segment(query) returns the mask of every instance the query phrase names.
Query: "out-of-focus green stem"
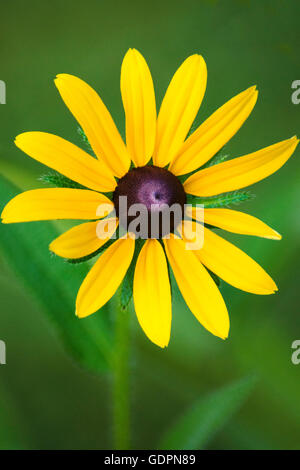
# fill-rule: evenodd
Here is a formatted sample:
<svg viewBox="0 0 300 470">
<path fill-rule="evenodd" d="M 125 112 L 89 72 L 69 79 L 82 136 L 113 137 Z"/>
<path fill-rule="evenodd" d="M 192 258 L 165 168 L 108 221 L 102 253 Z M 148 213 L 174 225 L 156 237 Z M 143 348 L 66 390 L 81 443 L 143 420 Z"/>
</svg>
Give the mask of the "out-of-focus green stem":
<svg viewBox="0 0 300 470">
<path fill-rule="evenodd" d="M 116 316 L 115 327 L 115 342 L 116 346 L 114 362 L 113 379 L 113 422 L 114 448 L 117 450 L 128 450 L 130 447 L 130 406 L 129 373 L 129 322 L 130 316 L 127 308 L 125 311 L 121 307 L 119 302 L 116 302 L 115 311 Z"/>
</svg>

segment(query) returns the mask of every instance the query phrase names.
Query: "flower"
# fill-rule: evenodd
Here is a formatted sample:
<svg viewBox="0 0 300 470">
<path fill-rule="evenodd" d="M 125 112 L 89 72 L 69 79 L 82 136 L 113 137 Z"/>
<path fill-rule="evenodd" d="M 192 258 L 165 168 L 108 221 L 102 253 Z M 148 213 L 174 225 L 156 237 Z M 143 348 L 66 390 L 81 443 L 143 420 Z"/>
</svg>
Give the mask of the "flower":
<svg viewBox="0 0 300 470">
<path fill-rule="evenodd" d="M 81 126 L 97 158 L 94 158 L 78 147 L 57 136 L 41 132 L 29 132 L 19 135 L 14 143 L 31 157 L 57 171 L 82 186 L 76 188 L 64 187 L 27 191 L 17 196 L 8 203 L 2 213 L 2 223 L 9 223 L 55 219 L 80 219 L 88 221 L 72 228 L 50 243 L 50 250 L 62 257 L 76 259 L 90 255 L 107 244 L 107 248 L 94 264 L 80 287 L 76 302 L 77 317 L 86 317 L 101 308 L 114 294 L 134 261 L 133 295 L 136 314 L 142 328 L 151 341 L 162 347 L 168 346 L 171 329 L 171 295 L 168 262 L 172 270 L 180 290 L 190 310 L 204 327 L 216 336 L 226 339 L 229 329 L 229 317 L 224 301 L 209 271 L 237 288 L 256 294 L 273 294 L 277 289 L 276 284 L 258 264 L 246 254 L 208 228 L 206 224 L 231 232 L 273 239 L 282 238 L 277 232 L 253 216 L 226 208 L 209 208 L 204 210 L 204 219 L 192 208 L 188 209 L 191 221 L 187 223 L 188 230 L 201 227 L 204 232 L 204 246 L 197 250 L 186 250 L 187 232 L 179 225 L 179 236 L 175 232 L 175 225 L 166 233 L 160 228 L 159 239 L 147 237 L 135 260 L 136 237 L 120 238 L 112 243 L 110 239 L 116 227 L 109 230 L 105 239 L 96 236 L 97 225 L 106 224 L 106 220 L 95 216 L 99 205 L 106 204 L 108 214 L 114 207 L 118 219 L 130 215 L 118 206 L 119 196 L 126 196 L 130 203 L 145 203 L 149 218 L 154 217 L 152 208 L 175 203 L 184 206 L 188 194 L 203 199 L 246 187 L 274 173 L 289 159 L 298 144 L 298 139 L 294 137 L 249 154 L 201 169 L 229 140 L 239 129 L 252 111 L 257 99 L 256 87 L 250 87 L 227 102 L 216 111 L 187 138 L 188 133 L 200 107 L 206 89 L 207 71 L 205 61 L 199 54 L 187 58 L 175 73 L 169 85 L 157 116 L 154 89 L 151 74 L 145 60 L 137 50 L 131 48 L 124 57 L 121 72 L 121 91 L 126 119 L 126 146 L 123 141 L 110 114 L 97 93 L 79 78 L 66 74 L 57 75 L 55 83 L 65 103 Z"/>
</svg>

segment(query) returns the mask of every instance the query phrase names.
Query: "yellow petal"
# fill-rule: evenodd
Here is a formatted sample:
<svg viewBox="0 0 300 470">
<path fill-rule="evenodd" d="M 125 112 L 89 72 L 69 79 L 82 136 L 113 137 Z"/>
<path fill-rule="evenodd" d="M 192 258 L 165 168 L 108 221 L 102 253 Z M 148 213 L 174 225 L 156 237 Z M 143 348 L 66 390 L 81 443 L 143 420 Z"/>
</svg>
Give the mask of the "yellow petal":
<svg viewBox="0 0 300 470">
<path fill-rule="evenodd" d="M 96 192 L 87 190 L 64 188 L 56 188 L 48 189 L 39 189 L 27 191 L 20 194 L 15 197 L 7 203 L 2 212 L 1 216 L 3 223 L 11 223 L 44 220 L 67 219 L 93 219 L 97 217 L 97 212 L 102 205 L 109 209 L 105 212 L 107 213 L 114 209 L 111 201 L 105 196 Z"/>
<path fill-rule="evenodd" d="M 197 216 L 196 208 L 188 208 L 187 211 L 188 215 L 196 220 L 204 222 L 210 225 L 215 226 L 227 231 L 240 234 L 257 236 L 272 239 L 278 240 L 282 239 L 281 235 L 266 224 L 257 218 L 248 214 L 239 211 L 223 208 L 209 208 L 204 210 L 204 217 L 200 212 L 200 217 Z"/>
<path fill-rule="evenodd" d="M 275 144 L 248 155 L 233 159 L 210 167 L 199 171 L 188 178 L 184 184 L 185 192 L 199 196 L 213 196 L 224 192 L 236 190 L 250 185 L 265 178 L 281 168 L 293 153 L 297 146 L 299 141 L 295 136 L 289 139 Z"/>
<path fill-rule="evenodd" d="M 57 255 L 65 258 L 74 259 L 84 257 L 96 251 L 108 241 L 116 230 L 118 222 L 115 218 L 113 219 L 106 219 L 98 221 L 84 223 L 76 226 L 67 231 L 50 243 L 49 249 Z M 100 238 L 99 234 L 103 234 Z"/>
<path fill-rule="evenodd" d="M 252 110 L 257 100 L 258 93 L 255 86 L 253 86 L 234 97 L 216 111 L 202 124 L 198 128 L 184 143 L 180 151 L 171 164 L 169 169 L 176 175 L 182 175 L 193 171 L 205 164 L 211 158 L 226 144 L 239 129 L 248 117 Z"/>
<path fill-rule="evenodd" d="M 121 70 L 121 90 L 126 119 L 126 139 L 127 147 L 136 166 L 145 166 L 153 154 L 155 142 L 156 128 L 156 107 L 154 89 L 153 83 L 150 71 L 146 62 L 142 55 L 135 49 L 129 49 L 124 58 Z"/>
<path fill-rule="evenodd" d="M 111 172 L 106 165 L 94 158 L 78 147 L 62 138 L 55 135 L 42 132 L 27 132 L 16 136 L 15 145 L 31 157 L 55 170 L 69 178 L 93 190 L 105 192 L 114 191 L 116 182 Z"/>
<path fill-rule="evenodd" d="M 160 243 L 156 240 L 147 239 L 139 255 L 135 269 L 133 291 L 135 309 L 138 320 L 144 332 L 152 342 L 161 347 L 166 347 L 169 343 L 171 328 L 171 294 L 167 263 L 163 249 Z"/>
<path fill-rule="evenodd" d="M 156 144 L 153 159 L 155 165 L 163 167 L 169 163 L 178 153 L 197 114 L 205 92 L 207 77 L 207 71 L 204 59 L 200 56 L 195 54 L 186 59 L 176 72 L 171 81 L 164 97 L 158 116 Z"/>
<path fill-rule="evenodd" d="M 76 313 L 79 318 L 85 317 L 93 313 L 102 307 L 114 294 L 121 283 L 127 271 L 133 257 L 135 242 L 131 237 L 126 239 L 120 239 L 113 243 L 100 257 L 89 272 L 83 282 L 79 290 L 76 301 Z"/>
<path fill-rule="evenodd" d="M 187 219 L 184 219 L 177 227 L 177 231 L 181 238 L 185 240 L 186 246 L 186 250 L 194 250 L 192 251 L 198 250 L 203 247 L 204 237 L 204 230 L 203 232 L 204 225 L 195 222 Z M 203 210 L 202 213 L 203 215 Z"/>
<path fill-rule="evenodd" d="M 229 318 L 225 303 L 215 283 L 207 271 L 199 261 L 195 251 L 190 250 L 186 250 L 185 242 L 171 235 L 171 238 L 164 240 L 165 247 L 168 258 L 179 288 L 189 308 L 201 324 L 209 331 L 213 334 L 223 339 L 227 338 L 229 330 Z"/>
<path fill-rule="evenodd" d="M 65 103 L 84 131 L 95 153 L 101 162 L 102 158 L 106 164 L 116 176 L 121 177 L 128 171 L 130 164 L 130 157 L 125 145 L 108 110 L 97 93 L 87 84 L 82 80 L 74 76 L 67 74 L 59 74 L 55 80 L 55 83 Z"/>
<path fill-rule="evenodd" d="M 241 250 L 209 229 L 204 228 L 204 244 L 202 248 L 195 252 L 201 262 L 209 269 L 216 274 L 226 282 L 237 288 L 251 293 L 263 295 L 272 294 L 277 290 L 277 286 L 264 269 L 245 253 Z"/>
</svg>

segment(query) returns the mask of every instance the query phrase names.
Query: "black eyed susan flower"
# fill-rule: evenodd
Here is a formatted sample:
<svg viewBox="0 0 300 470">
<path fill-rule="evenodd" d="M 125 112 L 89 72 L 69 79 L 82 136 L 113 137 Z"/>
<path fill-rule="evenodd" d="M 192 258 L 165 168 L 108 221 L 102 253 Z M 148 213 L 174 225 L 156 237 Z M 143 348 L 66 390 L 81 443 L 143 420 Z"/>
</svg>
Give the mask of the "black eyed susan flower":
<svg viewBox="0 0 300 470">
<path fill-rule="evenodd" d="M 76 310 L 78 317 L 86 317 L 101 308 L 113 295 L 134 262 L 133 295 L 136 314 L 142 328 L 151 341 L 162 347 L 168 346 L 171 328 L 171 294 L 169 276 L 170 265 L 180 290 L 189 308 L 203 326 L 216 336 L 226 339 L 229 329 L 228 311 L 210 271 L 237 288 L 256 294 L 273 294 L 277 289 L 275 283 L 263 269 L 246 254 L 211 230 L 212 226 L 231 232 L 273 239 L 282 238 L 277 232 L 253 216 L 226 208 L 204 208 L 204 217 L 192 206 L 187 209 L 190 219 L 185 226 L 187 230 L 173 221 L 166 232 L 160 227 L 158 237 L 151 238 L 151 232 L 136 256 L 137 240 L 132 236 L 111 240 L 118 222 L 131 217 L 129 211 L 132 204 L 144 204 L 150 222 L 157 207 L 169 207 L 174 203 L 184 208 L 189 198 L 199 201 L 249 186 L 277 171 L 293 153 L 299 141 L 294 137 L 241 157 L 210 166 L 206 165 L 240 128 L 251 112 L 257 100 L 257 89 L 250 87 L 230 100 L 218 109 L 188 137 L 187 136 L 201 104 L 206 89 L 207 71 L 202 56 L 194 55 L 185 60 L 174 75 L 166 92 L 157 117 L 154 89 L 151 74 L 144 59 L 138 51 L 130 49 L 125 56 L 121 71 L 121 91 L 126 117 L 126 146 L 123 141 L 106 107 L 96 92 L 79 78 L 66 74 L 58 75 L 55 82 L 63 100 L 82 128 L 97 158 L 94 158 L 78 147 L 57 136 L 41 132 L 27 132 L 16 137 L 16 145 L 28 155 L 77 183 L 79 187 L 66 187 L 31 190 L 18 195 L 7 204 L 2 213 L 2 223 L 9 223 L 55 219 L 79 219 L 88 221 L 70 229 L 50 244 L 50 250 L 62 257 L 76 260 L 90 255 L 107 246 L 84 280 L 77 295 Z M 200 227 L 204 232 L 204 244 L 199 250 L 187 250 L 187 232 L 195 233 Z M 96 231 L 108 222 L 104 217 L 115 209 L 116 223 L 111 225 L 105 238 L 98 238 Z M 120 196 L 127 197 L 128 207 L 125 211 L 120 206 Z M 104 205 L 106 210 L 99 214 L 98 208 Z"/>
</svg>

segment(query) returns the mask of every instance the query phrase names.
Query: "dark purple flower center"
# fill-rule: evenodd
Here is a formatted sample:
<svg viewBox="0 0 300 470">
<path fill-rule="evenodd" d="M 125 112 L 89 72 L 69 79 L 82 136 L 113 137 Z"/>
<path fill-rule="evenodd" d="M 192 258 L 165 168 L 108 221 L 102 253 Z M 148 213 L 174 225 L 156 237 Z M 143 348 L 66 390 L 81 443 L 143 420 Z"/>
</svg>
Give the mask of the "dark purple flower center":
<svg viewBox="0 0 300 470">
<path fill-rule="evenodd" d="M 134 233 L 142 238 L 160 238 L 168 233 L 173 232 L 183 216 L 184 206 L 186 202 L 186 195 L 182 185 L 178 178 L 166 169 L 154 166 L 145 166 L 132 169 L 120 179 L 113 195 L 113 200 L 117 216 L 119 217 L 120 223 L 126 230 L 131 228 Z M 145 217 L 147 226 L 145 226 Z M 138 204 L 142 206 L 134 206 Z M 144 217 L 140 214 L 143 213 Z"/>
</svg>

